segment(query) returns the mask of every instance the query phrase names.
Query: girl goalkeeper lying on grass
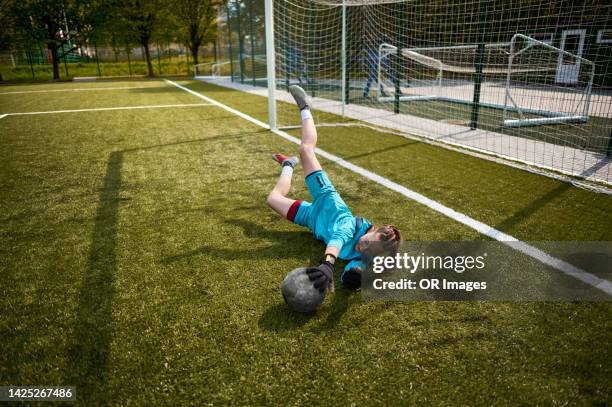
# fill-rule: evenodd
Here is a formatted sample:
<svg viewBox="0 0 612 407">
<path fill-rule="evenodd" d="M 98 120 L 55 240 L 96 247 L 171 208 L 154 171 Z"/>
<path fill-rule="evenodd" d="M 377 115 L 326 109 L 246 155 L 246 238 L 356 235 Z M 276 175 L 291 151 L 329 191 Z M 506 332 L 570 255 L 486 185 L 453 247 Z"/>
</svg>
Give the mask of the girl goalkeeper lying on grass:
<svg viewBox="0 0 612 407">
<path fill-rule="evenodd" d="M 313 233 L 315 238 L 326 242 L 326 250 L 318 267 L 309 268 L 307 272 L 315 287 L 322 292 L 329 286 L 333 287 L 334 262 L 338 258 L 348 261 L 340 278 L 346 288 L 355 290 L 361 287 L 361 274 L 366 268 L 366 258 L 384 253 L 395 253 L 402 239 L 400 231 L 394 225 L 385 225 L 376 227 L 363 218 L 354 216 L 340 196 L 323 170 L 315 154 L 317 134 L 306 93 L 301 87 L 295 85 L 288 88 L 301 111 L 302 125 L 302 138 L 299 152 L 305 176 L 305 183 L 312 197 L 312 202 L 296 200 L 286 197 L 290 189 L 293 171 L 298 162 L 298 157 L 290 157 L 280 154 L 274 154 L 273 158 L 282 166 L 280 177 L 267 199 L 267 204 L 280 215 L 297 224 L 309 228 Z"/>
</svg>

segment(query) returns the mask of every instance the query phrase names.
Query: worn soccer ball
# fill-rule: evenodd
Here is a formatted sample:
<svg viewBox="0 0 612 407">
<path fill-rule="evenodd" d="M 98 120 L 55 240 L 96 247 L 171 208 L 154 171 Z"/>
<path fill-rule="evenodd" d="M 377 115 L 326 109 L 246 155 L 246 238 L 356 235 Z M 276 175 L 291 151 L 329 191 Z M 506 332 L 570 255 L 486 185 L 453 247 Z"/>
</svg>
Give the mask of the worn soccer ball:
<svg viewBox="0 0 612 407">
<path fill-rule="evenodd" d="M 281 290 L 285 301 L 289 308 L 297 312 L 306 313 L 314 312 L 323 302 L 325 298 L 325 292 L 321 293 L 318 289 L 314 288 L 313 284 L 309 279 L 305 267 L 301 267 L 295 269 L 288 273 L 281 285 Z"/>
</svg>

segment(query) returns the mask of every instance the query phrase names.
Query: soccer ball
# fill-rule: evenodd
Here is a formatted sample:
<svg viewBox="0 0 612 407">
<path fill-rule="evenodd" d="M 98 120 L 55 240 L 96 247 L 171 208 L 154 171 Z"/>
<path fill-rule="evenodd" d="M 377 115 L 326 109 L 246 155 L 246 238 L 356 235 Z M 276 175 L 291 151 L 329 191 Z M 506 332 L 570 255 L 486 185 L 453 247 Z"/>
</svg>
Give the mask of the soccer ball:
<svg viewBox="0 0 612 407">
<path fill-rule="evenodd" d="M 289 308 L 295 311 L 305 313 L 314 312 L 323 302 L 325 298 L 325 291 L 322 293 L 314 287 L 307 274 L 305 267 L 295 269 L 288 273 L 281 285 L 281 290 L 285 301 Z"/>
</svg>

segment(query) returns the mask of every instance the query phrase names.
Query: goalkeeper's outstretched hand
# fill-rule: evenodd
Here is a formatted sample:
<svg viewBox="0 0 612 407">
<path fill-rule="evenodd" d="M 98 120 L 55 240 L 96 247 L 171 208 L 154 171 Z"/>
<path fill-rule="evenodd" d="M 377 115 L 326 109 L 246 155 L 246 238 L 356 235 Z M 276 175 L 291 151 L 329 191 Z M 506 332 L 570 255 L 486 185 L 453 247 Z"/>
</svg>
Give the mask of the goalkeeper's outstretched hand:
<svg viewBox="0 0 612 407">
<path fill-rule="evenodd" d="M 317 267 L 309 268 L 306 271 L 315 288 L 319 290 L 320 292 L 324 292 L 329 285 L 332 280 L 333 270 L 334 272 L 334 265 L 327 261 L 325 261 Z"/>
<path fill-rule="evenodd" d="M 351 290 L 357 290 L 361 288 L 362 275 L 362 271 L 360 267 L 355 267 L 344 272 L 341 278 L 343 283 L 344 287 Z"/>
</svg>

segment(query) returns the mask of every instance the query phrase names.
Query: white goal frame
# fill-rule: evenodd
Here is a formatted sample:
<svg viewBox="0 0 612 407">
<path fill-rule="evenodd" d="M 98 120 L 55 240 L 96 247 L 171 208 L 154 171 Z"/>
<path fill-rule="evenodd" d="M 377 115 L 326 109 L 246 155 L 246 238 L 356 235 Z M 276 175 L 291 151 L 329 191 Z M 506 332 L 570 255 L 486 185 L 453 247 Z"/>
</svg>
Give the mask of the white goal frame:
<svg viewBox="0 0 612 407">
<path fill-rule="evenodd" d="M 525 35 L 517 33 L 512 38 L 510 45 L 510 51 L 506 84 L 505 97 L 503 116 L 503 123 L 504 127 L 518 127 L 553 124 L 576 123 L 586 123 L 589 119 L 589 111 L 592 88 L 595 72 L 595 64 L 591 61 Z M 520 107 L 513 99 L 510 91 L 511 86 L 512 65 L 515 58 L 529 49 L 536 46 L 543 47 L 559 53 L 560 60 L 565 55 L 575 58 L 582 64 L 590 65 L 589 79 L 585 90 L 580 100 L 584 99 L 584 106 L 581 112 L 576 109 L 572 114 L 543 110 L 539 110 L 534 113 L 541 115 L 550 117 L 536 118 L 529 118 L 525 117 L 524 113 L 532 113 L 531 109 L 525 109 Z M 515 51 L 516 43 L 519 39 L 528 40 L 528 46 L 522 49 Z M 519 119 L 509 119 L 506 113 L 510 110 L 519 113 Z"/>
<path fill-rule="evenodd" d="M 221 67 L 228 65 L 232 62 L 228 61 L 224 61 L 222 62 L 215 62 L 201 63 L 194 66 L 194 79 L 216 79 L 227 78 L 230 76 L 221 76 Z M 203 74 L 207 71 L 211 73 L 209 75 Z"/>
<path fill-rule="evenodd" d="M 510 42 L 485 44 L 485 48 L 507 48 L 508 61 L 505 68 L 482 69 L 484 73 L 506 74 L 504 104 L 486 103 L 480 102 L 480 106 L 499 109 L 503 109 L 503 127 L 518 127 L 570 123 L 585 123 L 590 119 L 588 115 L 595 69 L 594 63 L 586 59 L 562 50 L 549 44 L 519 33 L 516 33 Z M 582 64 L 590 66 L 589 80 L 584 92 L 577 104 L 578 107 L 584 101 L 582 111 L 577 109 L 570 114 L 544 109 L 536 109 L 523 107 L 516 103 L 512 96 L 512 89 L 511 76 L 516 73 L 533 72 L 534 68 L 523 69 L 513 67 L 514 59 L 532 47 L 543 47 L 559 54 L 559 58 L 565 55 L 575 58 Z M 442 90 L 444 72 L 474 73 L 475 69 L 456 67 L 445 64 L 441 60 L 422 54 L 423 51 L 440 50 L 452 50 L 477 49 L 477 43 L 468 45 L 421 48 L 407 48 L 401 50 L 402 56 L 419 62 L 437 71 L 434 89 Z M 403 95 L 398 97 L 392 96 L 382 96 L 385 78 L 384 80 L 381 61 L 391 55 L 399 53 L 397 47 L 387 43 L 379 45 L 377 67 L 377 82 L 378 94 L 377 101 L 381 103 L 389 103 L 399 99 L 399 101 L 442 101 L 465 104 L 472 104 L 472 101 L 445 96 L 439 91 L 431 95 Z M 518 40 L 526 40 L 528 45 L 520 50 L 515 47 Z M 508 112 L 515 112 L 519 115 L 518 119 L 509 118 Z M 544 116 L 540 118 L 527 118 L 527 114 Z M 556 67 L 547 69 L 556 71 Z"/>
</svg>

